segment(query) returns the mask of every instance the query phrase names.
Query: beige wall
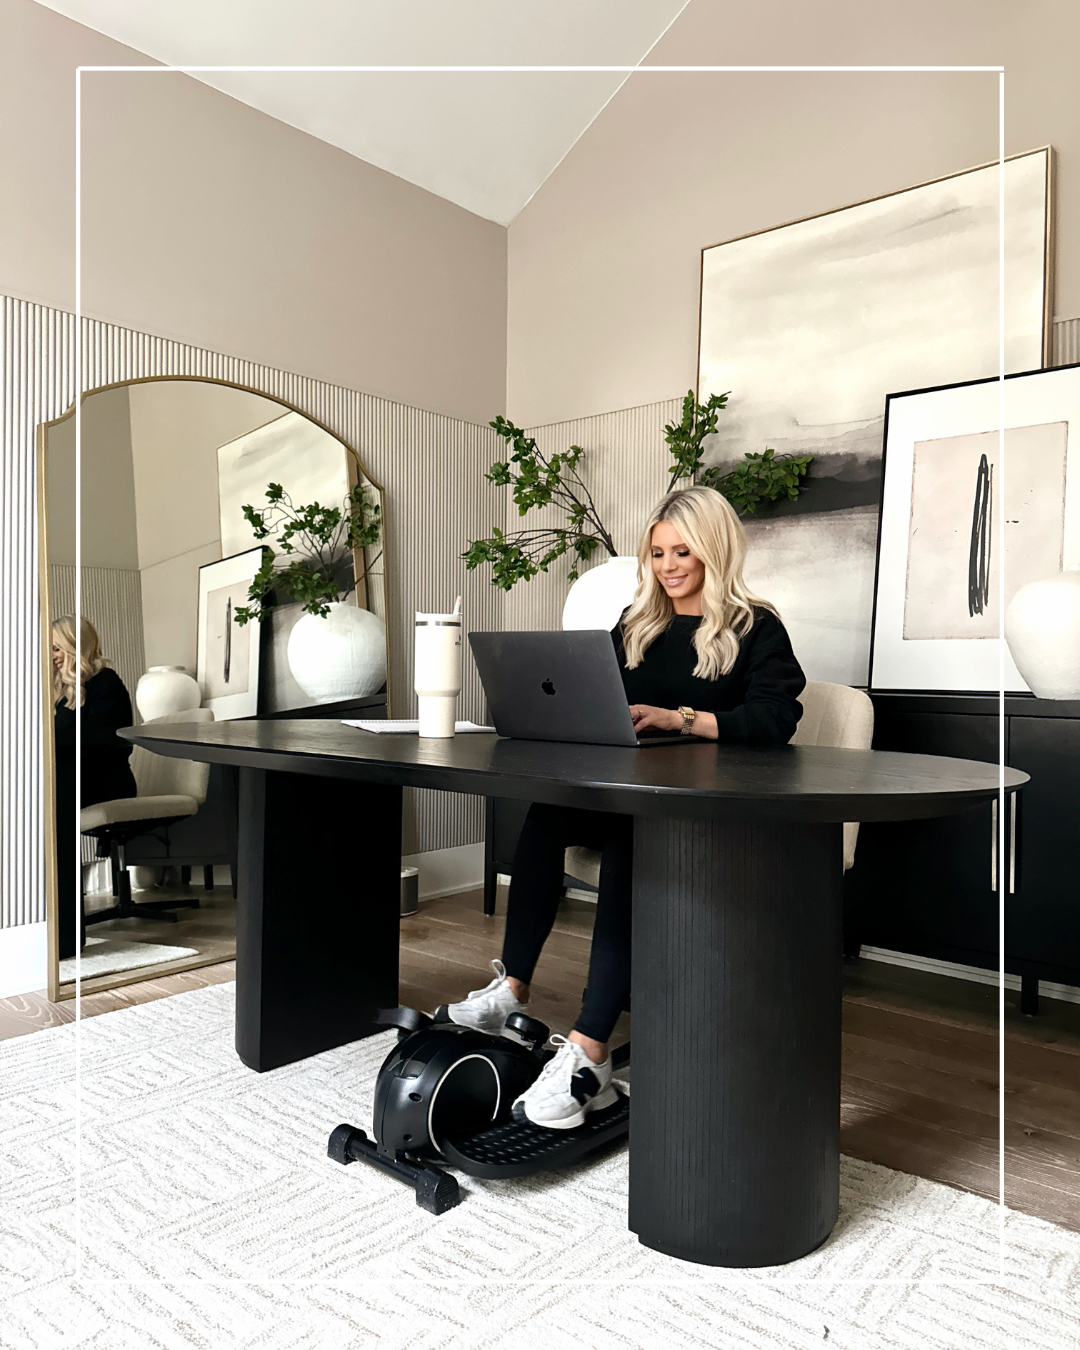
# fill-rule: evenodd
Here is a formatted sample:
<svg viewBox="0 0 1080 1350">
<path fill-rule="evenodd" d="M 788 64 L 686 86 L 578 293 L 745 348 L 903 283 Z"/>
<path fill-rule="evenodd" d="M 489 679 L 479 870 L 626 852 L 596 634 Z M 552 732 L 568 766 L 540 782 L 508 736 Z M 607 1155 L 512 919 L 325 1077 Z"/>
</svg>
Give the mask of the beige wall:
<svg viewBox="0 0 1080 1350">
<path fill-rule="evenodd" d="M 180 74 L 84 74 L 83 149 L 83 311 L 130 328 L 203 346 L 475 422 L 486 422 L 503 407 L 505 384 L 505 230 Z M 76 64 L 145 64 L 147 58 L 28 0 L 0 0 L 0 180 L 4 185 L 4 209 L 0 214 L 0 292 L 67 310 L 74 309 L 74 72 Z"/>
<path fill-rule="evenodd" d="M 191 381 L 155 381 L 132 385 L 124 391 L 129 401 L 146 663 L 182 665 L 195 674 L 197 653 L 198 568 L 221 557 L 217 467 L 217 447 L 282 415 L 280 403 L 223 385 Z"/>
<path fill-rule="evenodd" d="M 529 426 L 672 398 L 695 383 L 700 247 L 969 167 L 997 156 L 997 75 L 989 73 L 638 74 L 627 82 L 509 229 L 508 414 Z M 742 6 L 694 0 L 651 55 L 648 64 L 992 64 L 1006 63 L 1007 153 L 1052 143 L 1059 153 L 1058 315 L 1080 314 L 1080 100 L 1076 93 L 1075 58 L 1080 46 L 1080 6 L 1072 0 L 913 0 L 904 6 L 866 5 L 864 0 L 830 0 L 812 5 L 776 0 Z"/>
<path fill-rule="evenodd" d="M 122 389 L 104 391 L 86 400 L 83 406 L 81 437 L 81 554 L 83 567 L 138 570 L 139 562 L 136 522 L 136 508 L 127 391 Z M 50 564 L 75 564 L 75 418 L 71 416 L 48 431 L 48 539 Z"/>
</svg>

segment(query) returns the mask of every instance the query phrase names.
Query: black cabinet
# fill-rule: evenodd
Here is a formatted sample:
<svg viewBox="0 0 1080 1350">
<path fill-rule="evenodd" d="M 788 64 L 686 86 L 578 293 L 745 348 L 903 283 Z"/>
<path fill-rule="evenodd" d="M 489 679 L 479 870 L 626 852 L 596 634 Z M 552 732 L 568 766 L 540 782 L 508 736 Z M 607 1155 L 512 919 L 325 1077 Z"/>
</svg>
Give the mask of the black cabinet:
<svg viewBox="0 0 1080 1350">
<path fill-rule="evenodd" d="M 1006 764 L 1029 773 L 1032 781 L 1009 801 L 1001 849 L 996 804 L 936 820 L 861 826 L 854 867 L 845 878 L 846 946 L 851 952 L 861 944 L 989 969 L 999 967 L 999 905 L 1005 899 L 1005 968 L 1025 979 L 1025 1005 L 1031 1009 L 1039 978 L 1080 987 L 1080 882 L 1073 861 L 1080 846 L 1080 704 L 1015 697 L 1007 698 L 1002 722 L 997 699 L 957 695 L 871 694 L 875 705 L 874 747 L 997 762 L 1003 733 Z"/>
<path fill-rule="evenodd" d="M 1008 822 L 1016 843 L 1011 871 L 1012 893 L 1006 896 L 1006 950 L 1020 973 L 1040 974 L 1033 967 L 1046 968 L 1041 977 L 1069 984 L 1080 983 L 1080 872 L 1076 866 L 1080 847 L 1080 719 L 1013 717 L 1009 719 L 1009 763 L 1031 775 L 1031 781 L 1020 794 L 1015 821 Z"/>
</svg>

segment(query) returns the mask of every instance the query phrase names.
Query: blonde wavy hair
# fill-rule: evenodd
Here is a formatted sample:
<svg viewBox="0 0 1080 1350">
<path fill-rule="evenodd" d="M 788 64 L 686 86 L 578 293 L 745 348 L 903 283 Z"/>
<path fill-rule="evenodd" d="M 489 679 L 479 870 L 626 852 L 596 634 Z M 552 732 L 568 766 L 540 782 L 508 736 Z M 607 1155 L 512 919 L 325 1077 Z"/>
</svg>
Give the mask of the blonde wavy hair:
<svg viewBox="0 0 1080 1350">
<path fill-rule="evenodd" d="M 652 568 L 651 543 L 653 527 L 666 520 L 676 527 L 692 554 L 704 564 L 705 574 L 701 598 L 702 620 L 693 638 L 698 657 L 693 675 L 711 681 L 729 672 L 735 663 L 741 639 L 753 626 L 755 607 L 779 615 L 774 606 L 749 592 L 743 577 L 746 543 L 744 528 L 724 495 L 701 485 L 671 492 L 657 504 L 644 526 L 638 550 L 640 584 L 623 623 L 623 641 L 626 665 L 631 670 L 639 665 L 649 647 L 666 630 L 675 613 L 673 603 Z"/>
<path fill-rule="evenodd" d="M 64 615 L 51 623 L 51 644 L 61 651 L 63 658 L 59 666 L 52 665 L 52 688 L 55 704 L 63 703 L 66 707 L 73 710 L 82 705 L 85 699 L 84 684 L 108 664 L 101 652 L 99 635 L 91 623 L 83 617 L 80 623 L 80 679 L 76 679 L 75 619 Z"/>
</svg>

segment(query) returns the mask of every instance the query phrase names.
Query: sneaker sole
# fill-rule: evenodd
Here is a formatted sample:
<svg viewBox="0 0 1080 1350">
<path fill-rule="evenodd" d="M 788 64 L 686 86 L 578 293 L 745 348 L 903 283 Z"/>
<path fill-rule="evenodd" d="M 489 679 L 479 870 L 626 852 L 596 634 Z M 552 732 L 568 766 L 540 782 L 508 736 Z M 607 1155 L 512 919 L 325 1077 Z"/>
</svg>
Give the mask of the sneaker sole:
<svg viewBox="0 0 1080 1350">
<path fill-rule="evenodd" d="M 559 1120 L 536 1121 L 529 1116 L 523 1103 L 515 1103 L 512 1112 L 513 1118 L 520 1122 L 525 1122 L 543 1128 L 559 1130 L 575 1129 L 584 1124 L 586 1117 L 591 1111 L 604 1110 L 616 1104 L 620 1096 L 614 1086 L 609 1086 L 588 1103 L 578 1112 L 573 1115 Z"/>
</svg>

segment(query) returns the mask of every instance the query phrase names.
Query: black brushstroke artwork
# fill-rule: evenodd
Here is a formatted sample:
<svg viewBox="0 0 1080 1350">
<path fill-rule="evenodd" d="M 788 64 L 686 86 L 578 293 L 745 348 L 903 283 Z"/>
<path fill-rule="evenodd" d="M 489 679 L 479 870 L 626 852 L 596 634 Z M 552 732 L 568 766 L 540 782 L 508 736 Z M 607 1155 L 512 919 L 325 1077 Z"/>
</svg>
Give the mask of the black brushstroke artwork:
<svg viewBox="0 0 1080 1350">
<path fill-rule="evenodd" d="M 968 584 L 968 615 L 973 617 L 984 613 L 989 599 L 990 539 L 990 525 L 992 494 L 992 470 L 984 453 L 978 465 L 974 502 L 969 555 Z"/>
<path fill-rule="evenodd" d="M 224 682 L 228 684 L 230 680 L 232 635 L 231 631 L 232 623 L 232 605 L 231 596 L 227 600 L 225 620 L 225 643 L 223 673 Z"/>
</svg>

